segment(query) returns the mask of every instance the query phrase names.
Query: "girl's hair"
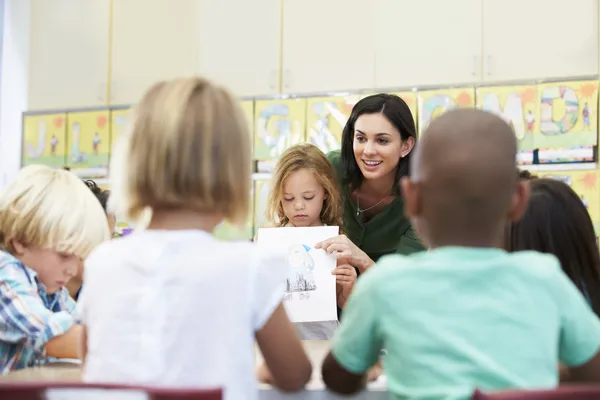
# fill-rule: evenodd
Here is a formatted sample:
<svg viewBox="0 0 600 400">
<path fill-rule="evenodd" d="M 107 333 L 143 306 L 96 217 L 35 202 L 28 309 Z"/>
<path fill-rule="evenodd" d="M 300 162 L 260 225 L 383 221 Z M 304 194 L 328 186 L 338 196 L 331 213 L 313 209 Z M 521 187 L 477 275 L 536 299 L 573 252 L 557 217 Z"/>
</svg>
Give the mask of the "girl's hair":
<svg viewBox="0 0 600 400">
<path fill-rule="evenodd" d="M 538 176 L 531 174 L 531 172 L 527 170 L 522 170 L 518 169 L 517 171 L 518 177 L 520 180 L 527 181 L 538 179 Z"/>
<path fill-rule="evenodd" d="M 107 205 L 108 199 L 110 195 L 110 191 L 101 189 L 101 188 L 97 186 L 96 182 L 92 180 L 83 180 L 86 185 L 92 192 L 96 197 L 102 206 L 103 210 L 104 208 L 105 213 L 107 213 Z"/>
<path fill-rule="evenodd" d="M 155 84 L 147 91 L 134 110 L 130 128 L 120 136 L 114 150 L 111 165 L 112 192 L 108 210 L 132 221 L 138 221 L 147 210 L 185 209 L 203 213 L 217 213 L 233 223 L 245 223 L 250 207 L 251 171 L 251 138 L 246 120 L 238 100 L 225 89 L 201 78 L 183 78 Z"/>
<path fill-rule="evenodd" d="M 369 96 L 364 98 L 357 102 L 353 108 L 350 116 L 343 130 L 341 150 L 342 161 L 344 168 L 344 183 L 350 184 L 352 190 L 359 188 L 364 178 L 356 161 L 354 154 L 353 146 L 356 120 L 363 114 L 371 114 L 380 113 L 398 130 L 403 141 L 411 137 L 416 140 L 416 130 L 413 116 L 406 102 L 396 95 L 382 93 Z M 411 153 L 399 159 L 393 189 L 396 194 L 399 190 L 399 183 L 402 177 L 410 174 L 409 168 Z"/>
<path fill-rule="evenodd" d="M 266 219 L 271 223 L 285 226 L 289 221 L 284 212 L 282 204 L 283 190 L 286 181 L 292 173 L 304 169 L 311 170 L 319 184 L 323 187 L 325 195 L 324 202 L 320 215 L 321 222 L 330 226 L 338 226 L 342 229 L 343 217 L 343 206 L 334 171 L 327 158 L 319 148 L 309 143 L 303 143 L 288 148 L 280 157 L 273 174 L 271 191 L 267 202 Z"/>
<path fill-rule="evenodd" d="M 507 250 L 511 251 L 532 250 L 555 255 L 559 260 L 563 270 L 590 302 L 595 313 L 600 315 L 600 256 L 594 228 L 589 214 L 579 196 L 565 183 L 554 179 L 541 178 L 530 180 L 531 196 L 526 213 L 521 220 L 509 226 L 507 234 Z"/>
</svg>

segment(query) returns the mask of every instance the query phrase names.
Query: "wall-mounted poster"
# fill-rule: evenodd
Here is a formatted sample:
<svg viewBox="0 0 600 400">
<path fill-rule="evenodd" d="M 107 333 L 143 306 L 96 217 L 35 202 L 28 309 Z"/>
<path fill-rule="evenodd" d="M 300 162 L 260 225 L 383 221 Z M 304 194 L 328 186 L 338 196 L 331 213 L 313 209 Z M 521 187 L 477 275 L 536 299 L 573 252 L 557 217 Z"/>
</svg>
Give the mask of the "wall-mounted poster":
<svg viewBox="0 0 600 400">
<path fill-rule="evenodd" d="M 282 274 L 285 286 L 284 305 L 290 320 L 295 323 L 305 322 L 332 321 L 337 320 L 336 292 L 336 277 L 330 273 L 336 266 L 336 258 L 321 249 L 314 248 L 316 243 L 339 234 L 339 227 L 328 227 L 305 227 L 261 228 L 258 232 L 257 244 L 268 251 L 279 250 L 287 256 L 287 265 L 282 265 L 281 268 L 287 268 L 287 273 Z"/>
<path fill-rule="evenodd" d="M 67 114 L 67 138 L 69 151 L 68 164 L 73 172 L 81 176 L 87 176 L 94 177 L 106 175 L 109 160 L 110 146 L 110 113 L 107 109 L 100 111 L 76 112 Z"/>
<path fill-rule="evenodd" d="M 306 122 L 307 140 L 318 147 L 325 153 L 340 148 L 343 129 L 354 106 L 359 99 L 356 94 L 351 96 L 324 97 L 308 98 L 307 101 Z"/>
<path fill-rule="evenodd" d="M 306 99 L 284 99 L 280 100 L 259 100 L 255 101 L 254 160 L 267 160 L 276 159 L 288 148 L 293 145 L 305 141 Z"/>
<path fill-rule="evenodd" d="M 475 108 L 475 89 L 472 87 L 466 87 L 464 88 L 442 89 L 421 91 L 417 92 L 418 106 L 418 125 L 419 133 L 423 132 L 431 121 L 440 115 L 447 111 L 458 108 Z"/>
<path fill-rule="evenodd" d="M 510 86 L 478 87 L 476 90 L 476 99 L 477 107 L 483 110 L 495 113 L 504 119 L 513 129 L 517 138 L 519 150 L 534 150 L 534 132 L 539 131 L 539 105 L 536 85 L 523 85 L 521 86 Z"/>
<path fill-rule="evenodd" d="M 254 228 L 255 232 L 260 228 L 265 226 L 267 222 L 265 216 L 267 205 L 268 198 L 270 191 L 270 180 L 254 180 Z"/>
<path fill-rule="evenodd" d="M 131 120 L 131 109 L 116 109 L 110 111 L 110 117 L 111 121 L 110 128 L 110 147 L 111 151 L 116 142 L 118 137 L 128 128 Z"/>
<path fill-rule="evenodd" d="M 597 144 L 598 126 L 598 81 L 572 81 L 545 84 L 539 85 L 538 94 L 540 110 L 539 124 L 539 132 L 534 136 L 535 148 L 569 148 L 583 146 L 593 146 Z"/>
<path fill-rule="evenodd" d="M 59 114 L 50 114 L 28 115 L 24 116 L 23 135 L 22 165 L 41 164 L 56 168 L 64 167 L 66 162 L 67 137 L 66 130 L 66 114 L 61 113 Z"/>
</svg>

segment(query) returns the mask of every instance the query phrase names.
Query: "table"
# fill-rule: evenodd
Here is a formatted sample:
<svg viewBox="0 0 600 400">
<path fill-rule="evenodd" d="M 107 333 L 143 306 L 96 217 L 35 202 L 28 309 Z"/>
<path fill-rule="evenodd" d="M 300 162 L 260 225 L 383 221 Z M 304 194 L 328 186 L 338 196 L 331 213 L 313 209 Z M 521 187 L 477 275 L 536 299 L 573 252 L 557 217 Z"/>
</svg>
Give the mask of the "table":
<svg viewBox="0 0 600 400">
<path fill-rule="evenodd" d="M 388 400 L 388 394 L 385 376 L 381 377 L 378 381 L 371 383 L 366 391 L 352 397 L 336 395 L 326 390 L 320 375 L 321 363 L 329 348 L 329 341 L 304 341 L 304 347 L 313 365 L 313 375 L 305 390 L 297 393 L 290 394 L 281 392 L 269 385 L 259 384 L 259 400 L 335 400 L 339 399 L 354 400 Z M 0 380 L 27 381 L 48 381 L 81 382 L 81 366 L 70 362 L 56 362 L 50 364 L 16 371 L 4 376 L 0 376 Z M 260 351 L 255 348 L 256 364 L 262 362 Z"/>
</svg>

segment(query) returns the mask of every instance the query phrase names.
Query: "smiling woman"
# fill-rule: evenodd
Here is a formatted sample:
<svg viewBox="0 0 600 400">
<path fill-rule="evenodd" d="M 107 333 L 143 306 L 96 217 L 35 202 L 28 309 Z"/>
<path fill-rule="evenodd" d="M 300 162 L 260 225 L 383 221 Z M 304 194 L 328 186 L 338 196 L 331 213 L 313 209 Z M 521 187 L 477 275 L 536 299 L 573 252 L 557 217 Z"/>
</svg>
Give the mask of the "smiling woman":
<svg viewBox="0 0 600 400">
<path fill-rule="evenodd" d="M 328 158 L 335 171 L 342 194 L 344 210 L 343 226 L 345 234 L 322 242 L 318 245 L 330 253 L 337 253 L 338 259 L 348 262 L 363 272 L 371 266 L 383 255 L 394 253 L 409 254 L 423 249 L 403 211 L 403 204 L 399 184 L 402 177 L 409 175 L 409 163 L 411 151 L 416 143 L 416 131 L 413 117 L 407 104 L 397 96 L 389 94 L 376 94 L 362 99 L 354 107 L 343 132 L 341 151 L 329 152 Z"/>
</svg>

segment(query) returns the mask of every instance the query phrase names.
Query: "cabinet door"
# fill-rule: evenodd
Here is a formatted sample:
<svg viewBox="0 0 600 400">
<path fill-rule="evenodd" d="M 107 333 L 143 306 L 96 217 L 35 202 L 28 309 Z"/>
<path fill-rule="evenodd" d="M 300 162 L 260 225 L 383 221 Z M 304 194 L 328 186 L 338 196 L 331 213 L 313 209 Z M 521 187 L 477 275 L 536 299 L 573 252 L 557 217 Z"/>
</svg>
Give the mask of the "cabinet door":
<svg viewBox="0 0 600 400">
<path fill-rule="evenodd" d="M 283 5 L 283 93 L 299 93 L 371 88 L 374 82 L 373 21 L 373 8 L 368 0 L 284 0 Z"/>
<path fill-rule="evenodd" d="M 579 0 L 575 2 L 567 0 L 485 0 L 483 18 L 484 81 L 493 81 L 570 77 L 598 74 L 598 0 Z"/>
<path fill-rule="evenodd" d="M 202 75 L 215 80 L 226 86 L 239 96 L 250 96 L 271 95 L 279 92 L 281 15 L 281 0 L 254 0 L 250 1 L 230 0 L 200 0 L 199 15 L 199 33 L 198 72 Z"/>
<path fill-rule="evenodd" d="M 113 21 L 111 104 L 129 104 L 137 102 L 146 90 L 155 82 L 177 77 L 194 75 L 197 70 L 198 31 L 197 16 L 198 2 L 194 0 L 114 0 Z"/>
<path fill-rule="evenodd" d="M 31 0 L 31 27 L 29 69 L 29 109 L 34 110 L 102 106 L 106 104 L 109 40 L 109 2 L 105 0 Z"/>
<path fill-rule="evenodd" d="M 375 0 L 375 79 L 377 88 L 406 87 L 414 85 L 440 85 L 476 82 L 480 80 L 481 42 L 481 0 Z"/>
</svg>

